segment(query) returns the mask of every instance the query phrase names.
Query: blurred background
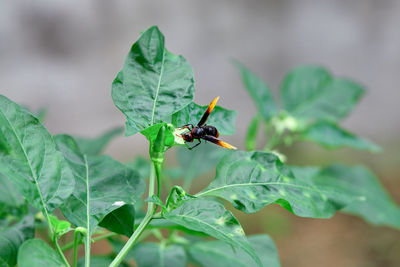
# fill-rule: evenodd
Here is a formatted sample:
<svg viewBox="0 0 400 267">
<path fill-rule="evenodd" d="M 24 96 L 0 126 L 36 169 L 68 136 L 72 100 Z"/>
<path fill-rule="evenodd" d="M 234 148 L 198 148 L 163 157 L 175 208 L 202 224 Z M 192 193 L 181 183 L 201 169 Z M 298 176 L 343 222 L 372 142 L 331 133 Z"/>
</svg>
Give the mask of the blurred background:
<svg viewBox="0 0 400 267">
<path fill-rule="evenodd" d="M 97 135 L 115 126 L 123 125 L 126 119 L 113 104 L 111 97 L 111 82 L 122 66 L 127 53 L 141 31 L 156 24 L 165 35 L 167 48 L 174 53 L 184 55 L 193 68 L 196 81 L 195 102 L 206 106 L 216 95 L 221 96 L 219 105 L 238 111 L 237 135 L 224 138 L 242 149 L 247 127 L 256 110 L 242 84 L 237 71 L 231 63 L 231 59 L 236 58 L 264 79 L 277 97 L 282 76 L 292 67 L 303 64 L 316 64 L 326 66 L 336 75 L 349 77 L 365 85 L 368 91 L 350 117 L 345 120 L 342 126 L 372 140 L 383 148 L 383 153 L 354 152 L 345 149 L 327 152 L 313 146 L 302 144 L 286 151 L 290 163 L 308 165 L 335 162 L 345 162 L 368 165 L 377 175 L 396 201 L 400 204 L 400 117 L 398 79 L 400 67 L 400 1 L 390 0 L 326 1 L 289 0 L 215 1 L 123 1 L 119 0 L 61 1 L 40 0 L 34 1 L 11 1 L 1 0 L 0 8 L 0 93 L 36 111 L 43 107 L 48 109 L 45 125 L 52 134 L 63 133 L 88 137 Z M 400 266 L 400 232 L 386 227 L 374 227 L 355 217 L 339 214 L 329 220 L 304 219 L 293 216 L 279 207 L 272 206 L 255 215 L 237 214 L 247 233 L 265 232 L 271 235 L 277 243 L 282 266 Z M 142 135 L 127 138 L 121 137 L 112 142 L 106 152 L 120 160 L 130 160 L 136 155 L 147 155 L 147 143 Z"/>
</svg>

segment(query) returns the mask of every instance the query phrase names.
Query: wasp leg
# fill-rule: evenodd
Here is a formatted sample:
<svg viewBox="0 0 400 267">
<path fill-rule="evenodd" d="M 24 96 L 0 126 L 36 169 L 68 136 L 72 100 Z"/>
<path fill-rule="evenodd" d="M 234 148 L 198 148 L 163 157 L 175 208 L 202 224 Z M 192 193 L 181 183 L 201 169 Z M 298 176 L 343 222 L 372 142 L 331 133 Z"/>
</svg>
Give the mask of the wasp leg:
<svg viewBox="0 0 400 267">
<path fill-rule="evenodd" d="M 189 150 L 191 150 L 195 148 L 196 147 L 201 144 L 201 140 L 199 139 L 197 140 L 200 142 L 195 145 L 191 147 L 188 147 Z"/>
<path fill-rule="evenodd" d="M 182 128 L 186 127 L 191 126 L 191 128 L 194 128 L 193 124 L 185 124 L 187 125 L 183 125 Z"/>
<path fill-rule="evenodd" d="M 179 128 L 184 129 L 188 129 L 190 131 L 194 128 L 193 124 L 185 124 L 187 125 L 183 125 L 183 126 Z M 189 127 L 190 125 L 191 127 L 192 128 Z"/>
</svg>

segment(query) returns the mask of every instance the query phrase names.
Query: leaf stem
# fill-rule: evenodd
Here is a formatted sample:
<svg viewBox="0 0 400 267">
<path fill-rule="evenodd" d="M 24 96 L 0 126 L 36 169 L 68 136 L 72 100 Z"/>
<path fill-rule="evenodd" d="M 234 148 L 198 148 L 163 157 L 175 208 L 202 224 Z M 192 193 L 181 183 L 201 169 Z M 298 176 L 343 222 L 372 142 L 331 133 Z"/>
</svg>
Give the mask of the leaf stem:
<svg viewBox="0 0 400 267">
<path fill-rule="evenodd" d="M 89 171 L 87 159 L 86 155 L 84 155 L 85 164 L 86 170 L 86 190 L 87 200 L 86 207 L 87 225 L 87 229 L 85 245 L 85 265 L 86 267 L 90 267 L 90 254 L 91 238 L 90 219 L 89 213 L 90 211 L 90 200 L 89 175 Z"/>
<path fill-rule="evenodd" d="M 110 267 L 117 267 L 123 260 L 127 255 L 129 251 L 133 246 L 152 219 L 154 213 L 156 209 L 156 207 L 153 202 L 148 202 L 148 206 L 146 214 L 144 218 L 141 222 L 138 227 L 118 254 L 113 261 L 109 266 Z M 154 195 L 154 190 L 156 177 L 155 172 L 155 166 L 154 161 L 151 166 L 150 178 L 149 183 L 149 187 L 148 196 L 150 196 Z"/>
</svg>

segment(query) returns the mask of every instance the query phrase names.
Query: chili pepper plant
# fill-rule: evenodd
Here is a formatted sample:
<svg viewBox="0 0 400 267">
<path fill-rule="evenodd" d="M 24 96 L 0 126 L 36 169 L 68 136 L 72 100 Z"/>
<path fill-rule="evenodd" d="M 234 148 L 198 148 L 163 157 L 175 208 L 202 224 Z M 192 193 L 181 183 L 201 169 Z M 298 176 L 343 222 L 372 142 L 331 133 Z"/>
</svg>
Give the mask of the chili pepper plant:
<svg viewBox="0 0 400 267">
<path fill-rule="evenodd" d="M 329 218 L 339 211 L 359 216 L 369 223 L 400 228 L 400 209 L 384 189 L 375 175 L 365 167 L 340 164 L 324 166 L 293 166 L 286 164 L 286 156 L 277 150 L 282 146 L 289 146 L 298 141 L 310 141 L 329 149 L 344 147 L 377 152 L 381 149 L 377 145 L 342 128 L 339 124 L 350 112 L 364 93 L 363 86 L 352 80 L 333 76 L 326 68 L 315 66 L 304 66 L 293 69 L 284 77 L 280 91 L 280 106 L 273 98 L 269 88 L 261 79 L 239 62 L 234 62 L 257 109 L 257 113 L 249 125 L 245 143 L 246 150 L 229 150 L 208 142 L 190 150 L 182 136 L 189 130 L 181 126 L 199 122 L 207 107 L 193 102 L 195 87 L 192 68 L 184 57 L 173 54 L 165 48 L 164 36 L 155 25 L 141 34 L 128 53 L 125 63 L 113 82 L 111 94 L 115 105 L 126 117 L 126 135 L 142 134 L 149 142 L 149 159 L 138 157 L 133 162 L 123 163 L 101 153 L 107 143 L 123 131 L 119 128 L 93 139 L 75 137 L 68 135 L 51 135 L 42 124 L 43 115 L 36 115 L 4 96 L 0 95 L 0 266 L 39 267 L 64 266 L 187 266 L 279 266 L 279 258 L 273 240 L 264 233 L 246 236 L 245 231 L 230 210 L 235 209 L 245 213 L 257 213 L 269 204 L 277 204 L 297 216 L 313 218 Z M 236 112 L 216 105 L 206 124 L 216 127 L 222 136 L 234 134 Z M 209 185 L 200 190 L 194 190 L 191 185 L 195 178 L 204 176 L 216 166 L 215 176 Z M 106 255 L 91 255 L 92 245 L 101 240 L 107 240 L 111 249 Z M 177 153 L 178 166 L 165 166 L 165 152 L 170 149 Z M 261 133 L 264 139 L 256 136 Z"/>
</svg>

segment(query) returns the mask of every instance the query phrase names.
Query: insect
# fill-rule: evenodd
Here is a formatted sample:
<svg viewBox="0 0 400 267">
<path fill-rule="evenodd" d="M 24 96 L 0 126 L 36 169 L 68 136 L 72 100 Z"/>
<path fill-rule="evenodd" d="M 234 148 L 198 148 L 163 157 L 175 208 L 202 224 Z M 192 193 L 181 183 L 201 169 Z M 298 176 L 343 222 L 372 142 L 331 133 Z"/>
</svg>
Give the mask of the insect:
<svg viewBox="0 0 400 267">
<path fill-rule="evenodd" d="M 201 143 L 201 139 L 208 141 L 225 148 L 230 149 L 237 149 L 237 148 L 225 142 L 218 139 L 219 133 L 215 126 L 207 125 L 206 126 L 206 122 L 210 114 L 214 108 L 216 104 L 220 97 L 216 97 L 209 105 L 207 109 L 198 123 L 195 127 L 191 124 L 184 125 L 184 126 L 180 128 L 187 128 L 190 132 L 183 133 L 181 136 L 187 142 L 192 142 L 196 139 L 200 142 L 192 147 L 189 147 L 190 150 L 196 147 Z"/>
</svg>

